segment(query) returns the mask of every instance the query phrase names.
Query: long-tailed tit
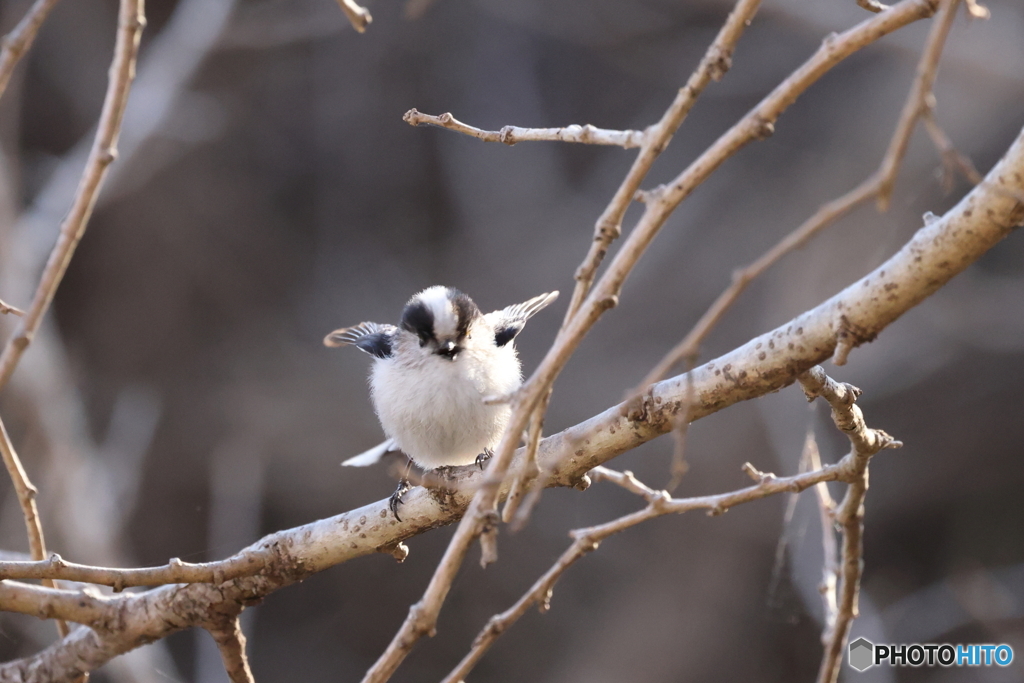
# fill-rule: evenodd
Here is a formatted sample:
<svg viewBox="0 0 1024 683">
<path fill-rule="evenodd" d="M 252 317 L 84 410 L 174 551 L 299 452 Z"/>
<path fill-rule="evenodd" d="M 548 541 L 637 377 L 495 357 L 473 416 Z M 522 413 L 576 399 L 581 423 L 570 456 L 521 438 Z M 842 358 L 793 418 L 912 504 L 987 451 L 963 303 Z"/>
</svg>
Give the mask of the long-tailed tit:
<svg viewBox="0 0 1024 683">
<path fill-rule="evenodd" d="M 399 326 L 369 322 L 331 332 L 323 342 L 330 347 L 353 345 L 374 357 L 370 380 L 372 402 L 388 440 L 367 452 L 346 460 L 343 465 L 365 466 L 377 462 L 386 452 L 400 450 L 425 470 L 484 462 L 502 437 L 512 411 L 507 403 L 487 404 L 485 398 L 505 396 L 518 389 L 522 381 L 520 364 L 513 341 L 528 319 L 558 298 L 557 290 L 485 315 L 468 296 L 453 288 L 435 285 L 413 296 L 406 305 Z M 389 501 L 397 519 L 397 508 L 410 485 L 406 475 Z"/>
</svg>

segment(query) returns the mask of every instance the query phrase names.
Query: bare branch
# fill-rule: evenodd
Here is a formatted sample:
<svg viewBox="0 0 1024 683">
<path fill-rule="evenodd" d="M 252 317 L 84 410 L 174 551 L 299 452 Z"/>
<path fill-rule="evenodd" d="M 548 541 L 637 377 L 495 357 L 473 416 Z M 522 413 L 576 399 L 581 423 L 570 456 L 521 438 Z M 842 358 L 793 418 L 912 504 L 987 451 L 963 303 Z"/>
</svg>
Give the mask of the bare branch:
<svg viewBox="0 0 1024 683">
<path fill-rule="evenodd" d="M 594 481 L 611 481 L 643 497 L 649 503 L 646 508 L 601 525 L 575 530 L 569 533 L 575 540 L 550 569 L 508 610 L 491 618 L 475 639 L 469 652 L 452 672 L 444 679 L 442 683 L 457 683 L 466 677 L 498 637 L 537 603 L 542 612 L 548 609 L 554 585 L 572 564 L 598 547 L 604 539 L 651 519 L 667 514 L 677 514 L 705 508 L 709 515 L 720 515 L 733 506 L 785 492 L 798 493 L 813 485 L 825 486 L 824 482 L 840 480 L 850 481 L 859 476 L 855 462 L 856 455 L 851 453 L 838 463 L 788 477 L 781 477 L 757 472 L 747 463 L 743 469 L 749 473 L 756 472 L 756 485 L 728 493 L 680 499 L 670 498 L 666 491 L 656 492 L 640 482 L 629 472 L 620 473 L 600 466 L 590 472 Z"/>
<path fill-rule="evenodd" d="M 851 442 L 852 450 L 843 460 L 848 463 L 848 490 L 836 514 L 836 521 L 840 526 L 843 537 L 840 589 L 834 623 L 824 634 L 826 645 L 818 679 L 819 683 L 835 683 L 852 622 L 858 614 L 858 599 L 862 560 L 863 505 L 867 490 L 868 463 L 871 457 L 883 449 L 899 448 L 903 444 L 883 431 L 867 427 L 862 414 L 855 402 L 861 391 L 849 384 L 838 383 L 828 377 L 820 366 L 816 366 L 798 378 L 809 401 L 819 396 L 824 398 L 832 408 L 833 421 Z"/>
<path fill-rule="evenodd" d="M 920 61 L 918 65 L 916 78 L 903 108 L 893 137 L 879 170 L 881 178 L 877 201 L 879 210 L 884 211 L 888 209 L 897 174 L 907 150 L 912 132 L 919 118 L 931 108 L 932 92 L 943 47 L 956 14 L 959 0 L 941 0 L 938 15 L 933 23 Z"/>
<path fill-rule="evenodd" d="M 445 113 L 438 116 L 423 114 L 412 108 L 403 116 L 403 120 L 413 126 L 431 125 L 462 133 L 486 142 L 498 142 L 511 146 L 519 142 L 530 141 L 557 141 L 598 145 L 619 146 L 627 149 L 639 147 L 644 143 L 645 131 L 627 130 L 611 130 L 598 128 L 589 124 L 581 125 L 572 125 L 560 128 L 526 128 L 508 125 L 497 131 L 487 131 L 466 124 L 458 120 L 450 113 Z"/>
<path fill-rule="evenodd" d="M 353 0 L 337 0 L 338 4 L 355 30 L 360 33 L 365 32 L 366 28 L 372 21 L 372 16 L 366 8 L 358 4 Z"/>
<path fill-rule="evenodd" d="M 2 420 L 0 420 L 0 451 L 6 468 L 14 486 L 24 519 L 32 559 L 41 560 L 46 554 L 45 541 L 36 501 L 37 489 L 31 482 L 15 450 Z M 59 618 L 55 626 L 62 637 L 70 633 L 67 624 Z M 43 583 L 50 588 L 54 587 L 53 581 L 47 580 Z"/>
<path fill-rule="evenodd" d="M 890 8 L 890 6 L 879 2 L 876 0 L 857 0 L 857 5 L 873 13 L 880 13 Z"/>
<path fill-rule="evenodd" d="M 246 640 L 241 628 L 239 618 L 235 616 L 219 627 L 210 627 L 208 630 L 213 637 L 219 649 L 228 677 L 232 683 L 254 683 L 254 678 L 245 652 Z"/>
<path fill-rule="evenodd" d="M 663 378 L 681 360 L 695 361 L 703 342 L 749 285 L 788 253 L 802 246 L 824 229 L 872 197 L 882 197 L 884 192 L 890 192 L 917 118 L 930 112 L 931 91 L 939 58 L 953 18 L 958 0 L 946 0 L 941 14 L 933 25 L 917 70 L 917 75 L 909 93 L 886 154 L 876 172 L 844 195 L 821 206 L 818 211 L 753 262 L 734 272 L 730 285 L 721 293 L 684 338 L 663 357 L 632 392 L 632 396 L 637 397 L 651 384 Z M 849 350 L 842 344 L 835 360 L 837 365 L 842 365 Z"/>
<path fill-rule="evenodd" d="M 23 311 L 0 300 L 0 314 L 12 314 L 20 317 L 24 315 Z"/>
<path fill-rule="evenodd" d="M 108 168 L 116 157 L 116 146 L 129 91 L 135 72 L 135 65 L 141 33 L 145 23 L 142 0 L 121 0 L 114 57 L 110 69 L 108 86 L 94 142 L 71 207 L 60 228 L 60 234 L 46 265 L 29 309 L 0 355 L 0 389 L 7 384 L 22 355 L 34 336 L 53 298 L 76 248 L 84 233 Z"/>
<path fill-rule="evenodd" d="M 27 52 L 35 38 L 36 34 L 52 8 L 56 5 L 57 0 L 36 0 L 17 26 L 0 41 L 0 97 L 4 93 L 15 68 L 22 56 Z"/>
<path fill-rule="evenodd" d="M 267 559 L 255 553 L 242 552 L 225 560 L 214 562 L 193 564 L 184 562 L 177 558 L 172 558 L 167 565 L 156 567 L 123 569 L 89 566 L 66 561 L 55 553 L 45 560 L 29 562 L 11 561 L 0 561 L 0 579 L 45 579 L 73 581 L 109 586 L 118 592 L 128 587 L 141 586 L 154 586 L 178 583 L 219 583 L 258 573 L 265 568 Z"/>
<path fill-rule="evenodd" d="M 829 635 L 833 632 L 838 609 L 836 592 L 839 569 L 838 553 L 834 528 L 835 503 L 828 489 L 827 483 L 821 482 L 814 487 L 819 509 L 820 521 L 822 528 L 823 554 L 823 580 L 819 588 L 823 602 L 823 644 L 828 645 Z M 810 428 L 806 436 L 802 461 L 806 461 L 808 470 L 821 469 L 820 454 L 813 428 Z"/>
<path fill-rule="evenodd" d="M 956 173 L 958 172 L 973 185 L 982 182 L 982 178 L 971 160 L 957 150 L 951 140 L 938 123 L 934 115 L 934 108 L 930 108 L 923 116 L 923 125 L 929 136 L 942 157 L 943 165 L 943 186 L 945 191 L 951 191 Z"/>
<path fill-rule="evenodd" d="M 3 580 L 0 584 L 0 603 L 5 611 L 19 613 L 43 619 L 53 619 L 64 620 L 103 629 L 108 627 L 115 614 L 107 599 L 91 587 L 80 591 L 63 590 Z"/>
</svg>

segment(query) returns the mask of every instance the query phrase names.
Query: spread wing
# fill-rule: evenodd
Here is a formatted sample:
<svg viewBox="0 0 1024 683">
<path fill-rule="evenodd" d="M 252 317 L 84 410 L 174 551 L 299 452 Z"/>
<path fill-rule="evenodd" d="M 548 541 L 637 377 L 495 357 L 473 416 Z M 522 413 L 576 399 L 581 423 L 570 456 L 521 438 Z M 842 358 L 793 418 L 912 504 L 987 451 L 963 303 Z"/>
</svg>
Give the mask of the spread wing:
<svg viewBox="0 0 1024 683">
<path fill-rule="evenodd" d="M 391 438 L 368 450 L 362 453 L 347 459 L 340 464 L 344 466 L 364 467 L 378 463 L 388 452 L 396 452 L 400 450 Z"/>
<path fill-rule="evenodd" d="M 381 359 L 390 357 L 392 353 L 392 345 L 393 337 L 397 330 L 395 326 L 388 324 L 381 324 L 370 322 L 364 322 L 355 326 L 336 330 L 327 335 L 324 340 L 324 344 L 329 347 L 338 347 L 353 345 L 361 350 Z"/>
<path fill-rule="evenodd" d="M 491 321 L 495 330 L 495 344 L 500 347 L 504 346 L 514 339 L 522 330 L 527 320 L 535 314 L 556 300 L 560 292 L 557 291 L 543 294 L 521 303 L 510 306 L 504 309 L 487 314 L 487 318 Z"/>
</svg>

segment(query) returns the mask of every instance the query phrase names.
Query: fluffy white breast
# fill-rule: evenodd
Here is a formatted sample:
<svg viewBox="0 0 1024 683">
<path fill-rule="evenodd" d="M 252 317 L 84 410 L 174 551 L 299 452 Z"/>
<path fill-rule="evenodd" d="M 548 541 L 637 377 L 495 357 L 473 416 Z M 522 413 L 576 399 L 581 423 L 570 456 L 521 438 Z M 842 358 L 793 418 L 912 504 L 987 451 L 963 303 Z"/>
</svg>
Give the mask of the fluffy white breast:
<svg viewBox="0 0 1024 683">
<path fill-rule="evenodd" d="M 376 412 L 384 430 L 399 448 L 423 468 L 470 464 L 487 448 L 495 448 L 503 433 L 511 412 L 508 405 L 485 405 L 482 398 L 510 393 L 522 383 L 520 365 L 513 344 L 497 348 L 493 343 L 493 329 L 481 318 L 471 326 L 463 349 L 453 361 L 425 351 L 414 335 L 403 333 L 396 334 L 395 353 L 389 358 L 375 360 L 371 374 L 371 395 Z"/>
</svg>

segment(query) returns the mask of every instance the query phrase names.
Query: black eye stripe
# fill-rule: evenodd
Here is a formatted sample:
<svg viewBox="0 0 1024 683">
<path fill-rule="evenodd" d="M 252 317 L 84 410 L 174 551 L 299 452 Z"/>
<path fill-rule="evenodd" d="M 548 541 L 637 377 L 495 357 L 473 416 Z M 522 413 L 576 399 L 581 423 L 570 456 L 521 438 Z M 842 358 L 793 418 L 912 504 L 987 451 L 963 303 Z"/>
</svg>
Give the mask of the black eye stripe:
<svg viewBox="0 0 1024 683">
<path fill-rule="evenodd" d="M 401 325 L 405 330 L 416 334 L 420 337 L 422 343 L 435 338 L 434 327 L 434 317 L 432 312 L 421 300 L 407 305 L 403 313 Z"/>
</svg>

